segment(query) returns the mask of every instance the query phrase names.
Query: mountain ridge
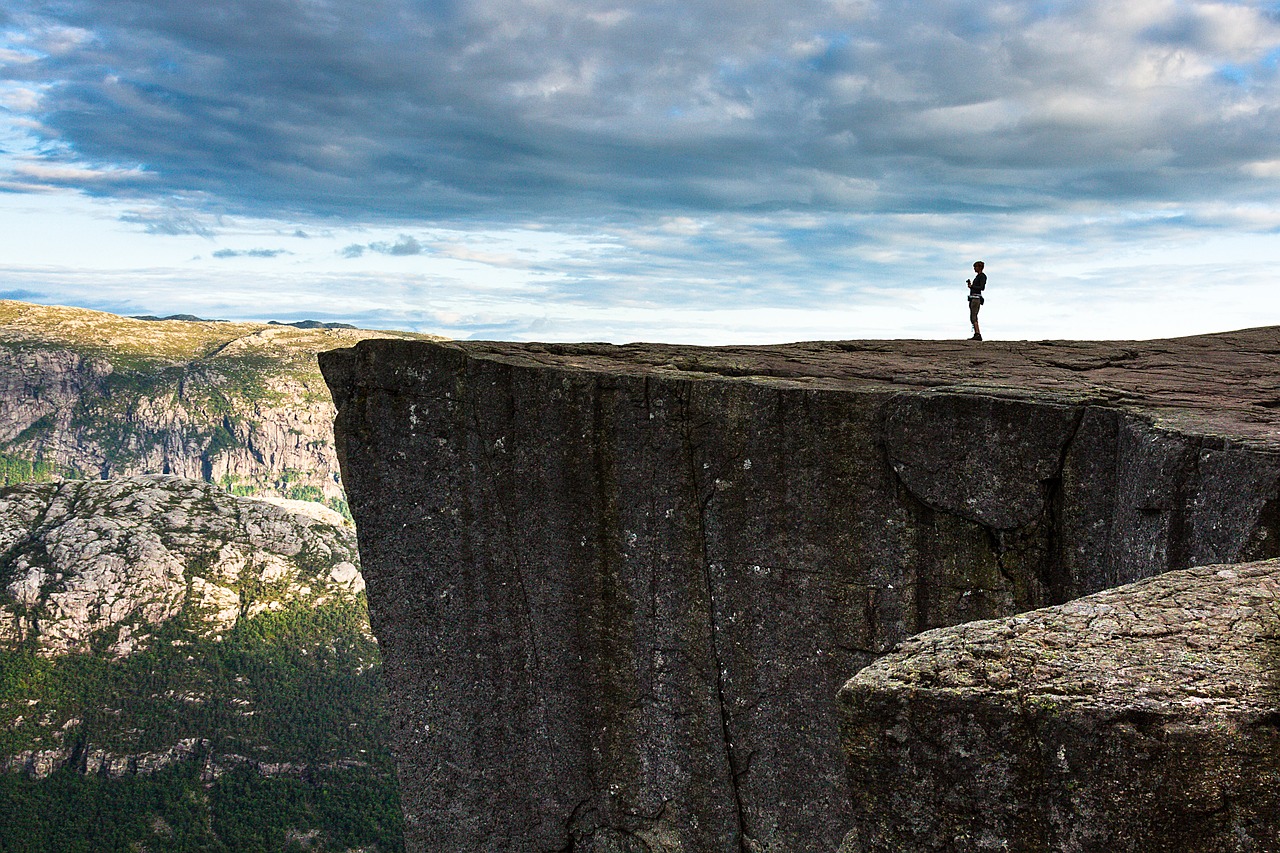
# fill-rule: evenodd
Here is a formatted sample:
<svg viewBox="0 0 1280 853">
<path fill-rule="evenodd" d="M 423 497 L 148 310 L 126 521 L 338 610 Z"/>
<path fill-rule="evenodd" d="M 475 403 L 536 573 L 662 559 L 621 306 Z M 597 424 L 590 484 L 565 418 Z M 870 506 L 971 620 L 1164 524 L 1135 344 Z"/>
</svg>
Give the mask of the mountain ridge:
<svg viewBox="0 0 1280 853">
<path fill-rule="evenodd" d="M 169 473 L 215 483 L 238 494 L 268 494 L 323 502 L 340 511 L 345 505 L 331 438 L 332 405 L 316 363 L 316 353 L 372 337 L 429 340 L 436 336 L 345 328 L 303 328 L 288 324 L 174 320 L 140 320 L 89 310 L 0 300 L 0 454 L 5 482 L 64 476 L 101 477 L 146 473 Z"/>
</svg>

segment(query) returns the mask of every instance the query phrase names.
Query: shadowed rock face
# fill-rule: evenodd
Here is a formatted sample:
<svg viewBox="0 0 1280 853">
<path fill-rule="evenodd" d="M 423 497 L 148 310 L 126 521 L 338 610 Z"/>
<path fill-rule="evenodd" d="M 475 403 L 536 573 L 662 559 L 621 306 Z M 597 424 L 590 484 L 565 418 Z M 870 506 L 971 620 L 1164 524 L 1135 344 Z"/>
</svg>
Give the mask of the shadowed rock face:
<svg viewBox="0 0 1280 853">
<path fill-rule="evenodd" d="M 382 643 L 391 690 L 409 847 L 416 850 L 733 851 L 831 851 L 864 815 L 843 763 L 836 692 L 849 676 L 918 631 L 1017 613 L 1182 567 L 1280 555 L 1277 330 L 1163 342 L 998 344 L 879 342 L 727 348 L 368 341 L 320 358 L 336 403 L 339 457 L 357 526 L 374 630 Z"/>
</svg>

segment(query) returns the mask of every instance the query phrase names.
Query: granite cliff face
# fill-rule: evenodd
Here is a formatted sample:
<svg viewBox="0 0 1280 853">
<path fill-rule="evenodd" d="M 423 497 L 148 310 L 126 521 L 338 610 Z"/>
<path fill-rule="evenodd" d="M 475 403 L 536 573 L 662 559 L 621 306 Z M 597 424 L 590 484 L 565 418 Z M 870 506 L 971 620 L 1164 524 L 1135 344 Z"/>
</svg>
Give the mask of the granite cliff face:
<svg viewBox="0 0 1280 853">
<path fill-rule="evenodd" d="M 0 453 L 9 468 L 18 462 L 45 474 L 102 478 L 145 473 L 164 473 L 213 482 L 238 492 L 302 498 L 340 506 L 343 498 L 331 436 L 332 405 L 315 362 L 315 353 L 372 336 L 419 338 L 427 336 L 346 329 L 302 329 L 291 326 L 245 323 L 138 320 L 97 312 L 0 300 Z M 27 476 L 6 476 L 9 481 L 31 479 Z"/>
<path fill-rule="evenodd" d="M 1185 567 L 1280 556 L 1280 332 L 1267 329 L 1174 341 L 1107 343 L 857 342 L 749 348 L 364 342 L 320 357 L 338 409 L 337 440 L 369 589 L 371 620 L 385 654 L 409 845 L 416 850 L 731 851 L 833 851 L 873 805 L 849 781 L 862 770 L 843 754 L 836 692 L 850 676 L 919 631 L 1019 613 Z"/>
</svg>

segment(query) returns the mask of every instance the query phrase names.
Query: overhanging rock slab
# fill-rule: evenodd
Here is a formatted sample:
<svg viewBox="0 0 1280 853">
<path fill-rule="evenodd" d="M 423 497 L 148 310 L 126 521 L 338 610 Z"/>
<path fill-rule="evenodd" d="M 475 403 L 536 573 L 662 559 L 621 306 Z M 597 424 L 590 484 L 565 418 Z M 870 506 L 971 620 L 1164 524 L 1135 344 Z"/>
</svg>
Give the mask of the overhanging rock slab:
<svg viewBox="0 0 1280 853">
<path fill-rule="evenodd" d="M 1175 341 L 1100 343 L 839 342 L 729 348 L 370 341 L 321 357 L 338 410 L 336 433 L 344 483 L 357 525 L 372 625 L 384 650 L 409 850 L 611 853 L 803 853 L 835 850 L 859 815 L 841 749 L 837 692 L 851 675 L 918 631 L 1032 610 L 1173 569 L 1280 556 L 1280 330 L 1259 330 Z"/>
</svg>

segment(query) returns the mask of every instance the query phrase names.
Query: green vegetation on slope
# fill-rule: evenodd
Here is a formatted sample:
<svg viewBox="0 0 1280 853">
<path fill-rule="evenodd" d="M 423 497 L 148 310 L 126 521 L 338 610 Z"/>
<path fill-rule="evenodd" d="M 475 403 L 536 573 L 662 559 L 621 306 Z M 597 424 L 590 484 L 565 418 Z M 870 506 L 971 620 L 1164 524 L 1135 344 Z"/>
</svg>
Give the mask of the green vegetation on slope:
<svg viewBox="0 0 1280 853">
<path fill-rule="evenodd" d="M 0 487 L 27 482 L 49 482 L 59 477 L 80 477 L 78 472 L 41 461 L 12 456 L 4 453 L 0 453 Z"/>
<path fill-rule="evenodd" d="M 395 851 L 402 848 L 399 800 L 391 759 L 379 658 L 360 595 L 357 601 L 293 604 L 242 618 L 218 637 L 199 612 L 185 612 L 165 624 L 145 627 L 146 649 L 121 657 L 108 651 L 120 635 L 118 627 L 93 638 L 93 652 L 50 656 L 29 643 L 0 649 L 0 764 L 17 768 L 27 756 L 63 767 L 45 779 L 0 772 L 0 851 Z M 226 493 L 317 501 L 351 518 L 337 481 L 326 410 L 331 404 L 314 355 L 370 336 L 425 337 L 406 333 L 303 329 L 262 324 L 139 320 L 90 311 L 0 300 L 0 370 L 16 378 L 0 415 L 0 486 L 86 476 L 172 472 L 216 482 Z M 254 602 L 270 604 L 279 589 L 238 589 L 246 614 Z M 12 554 L 0 555 L 0 576 L 9 571 Z M 195 535 L 184 527 L 170 532 L 181 538 Z M 106 762 L 112 770 L 87 773 Z"/>
<path fill-rule="evenodd" d="M 285 467 L 267 489 L 254 484 L 245 482 L 240 478 L 227 473 L 217 480 L 217 485 L 230 494 L 241 497 L 250 497 L 261 496 L 265 493 L 279 495 L 289 500 L 308 501 L 322 504 L 333 510 L 348 521 L 353 521 L 348 502 L 344 498 L 335 496 L 326 498 L 318 487 L 301 482 L 301 472 Z"/>
<path fill-rule="evenodd" d="M 317 607 L 295 606 L 243 619 L 219 640 L 201 639 L 185 615 L 160 625 L 146 650 L 120 659 L 101 654 L 38 655 L 31 647 L 0 651 L 0 754 L 12 755 L 27 749 L 51 748 L 49 730 L 63 732 L 58 740 L 75 740 L 116 753 L 137 753 L 163 749 L 184 738 L 210 738 L 214 752 L 240 754 L 262 762 L 324 763 L 363 756 L 385 762 L 386 716 L 368 697 L 382 695 L 377 645 L 364 634 L 367 625 L 362 596 L 359 603 L 333 602 Z"/>
<path fill-rule="evenodd" d="M 243 619 L 219 641 L 200 638 L 183 616 L 160 627 L 149 650 L 119 660 L 89 653 L 44 658 L 29 648 L 0 652 L 0 755 L 70 746 L 74 764 L 96 749 L 115 754 L 158 754 L 185 738 L 199 741 L 198 756 L 180 759 L 158 773 L 110 779 L 64 769 L 41 781 L 0 773 L 0 850 L 127 850 L 136 840 L 156 844 L 154 826 L 164 825 L 164 850 L 285 850 L 287 832 L 311 836 L 304 849 L 337 851 L 359 846 L 386 852 L 401 849 L 398 795 L 387 745 L 389 734 L 376 644 L 365 633 L 364 598 L 355 603 L 335 602 L 312 609 L 300 605 Z M 206 758 L 227 771 L 209 786 L 198 778 Z M 262 765 L 276 765 L 277 777 L 263 776 Z"/>
<path fill-rule="evenodd" d="M 249 768 L 231 770 L 209 784 L 200 778 L 201 761 L 193 759 L 148 776 L 131 776 L 114 779 L 62 770 L 45 780 L 33 781 L 14 774 L 0 774 L 0 850 L 4 853 L 115 853 L 149 850 L 177 853 L 299 853 L 303 851 L 402 850 L 402 823 L 395 786 L 389 779 L 366 771 L 318 772 L 306 779 L 265 778 Z"/>
<path fill-rule="evenodd" d="M 290 496 L 277 482 L 283 468 L 293 467 L 297 486 L 306 486 L 330 503 L 339 495 L 327 411 L 332 404 L 315 356 L 320 351 L 349 346 L 368 337 L 428 338 L 410 333 L 339 329 L 307 329 L 270 324 L 191 321 L 144 321 L 97 312 L 0 300 L 0 373 L 22 378 L 9 384 L 0 414 L 0 454 L 35 465 L 44 461 L 102 476 L 148 473 L 176 473 L 212 481 L 229 472 L 261 494 Z"/>
</svg>

